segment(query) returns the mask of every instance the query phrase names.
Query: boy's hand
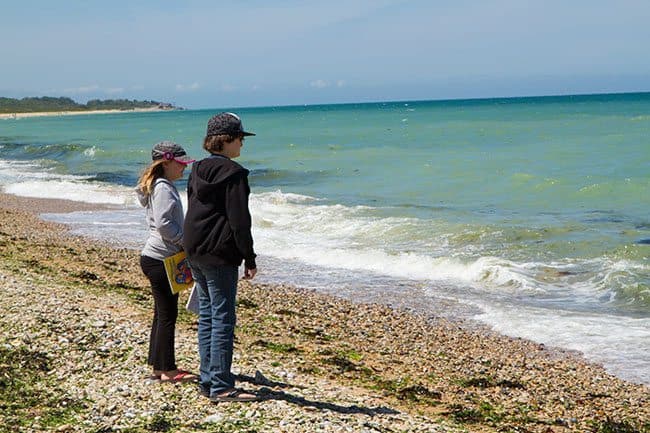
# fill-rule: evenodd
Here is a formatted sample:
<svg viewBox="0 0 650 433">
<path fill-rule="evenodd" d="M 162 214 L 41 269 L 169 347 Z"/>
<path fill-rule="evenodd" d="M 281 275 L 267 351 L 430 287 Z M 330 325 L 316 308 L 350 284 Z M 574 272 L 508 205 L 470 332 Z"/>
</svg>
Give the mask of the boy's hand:
<svg viewBox="0 0 650 433">
<path fill-rule="evenodd" d="M 247 268 L 245 268 L 243 279 L 249 280 L 254 278 L 257 272 L 257 269 L 255 268 L 251 269 Z"/>
</svg>

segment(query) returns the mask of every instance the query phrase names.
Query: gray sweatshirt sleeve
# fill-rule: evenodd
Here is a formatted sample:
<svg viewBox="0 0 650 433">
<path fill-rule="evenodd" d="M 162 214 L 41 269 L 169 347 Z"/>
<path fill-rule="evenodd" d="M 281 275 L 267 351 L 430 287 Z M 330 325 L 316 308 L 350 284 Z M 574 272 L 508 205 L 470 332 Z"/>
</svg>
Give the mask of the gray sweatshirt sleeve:
<svg viewBox="0 0 650 433">
<path fill-rule="evenodd" d="M 166 182 L 158 182 L 155 186 L 151 199 L 152 214 L 155 226 L 164 240 L 182 247 L 183 214 L 181 201 L 177 191 L 174 187 Z"/>
</svg>

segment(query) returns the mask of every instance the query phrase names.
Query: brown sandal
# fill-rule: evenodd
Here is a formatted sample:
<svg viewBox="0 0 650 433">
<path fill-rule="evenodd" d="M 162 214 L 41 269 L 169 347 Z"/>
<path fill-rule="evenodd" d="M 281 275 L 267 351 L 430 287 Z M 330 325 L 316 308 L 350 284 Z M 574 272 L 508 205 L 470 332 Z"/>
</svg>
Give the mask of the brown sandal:
<svg viewBox="0 0 650 433">
<path fill-rule="evenodd" d="M 210 400 L 215 403 L 222 402 L 247 402 L 258 401 L 261 399 L 258 395 L 252 394 L 242 390 L 237 389 L 233 389 L 226 392 L 210 397 Z"/>
</svg>

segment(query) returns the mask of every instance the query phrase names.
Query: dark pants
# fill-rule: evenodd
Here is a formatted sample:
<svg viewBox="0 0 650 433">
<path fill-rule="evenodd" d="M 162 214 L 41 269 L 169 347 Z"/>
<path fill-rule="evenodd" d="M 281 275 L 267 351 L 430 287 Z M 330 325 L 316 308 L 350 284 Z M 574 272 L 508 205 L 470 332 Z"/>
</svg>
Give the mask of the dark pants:
<svg viewBox="0 0 650 433">
<path fill-rule="evenodd" d="M 142 270 L 150 281 L 154 300 L 154 313 L 150 337 L 148 364 L 153 366 L 153 370 L 170 371 L 176 369 L 175 354 L 175 326 L 178 313 L 178 295 L 173 295 L 168 281 L 162 261 L 145 256 L 141 256 L 140 262 Z"/>
</svg>

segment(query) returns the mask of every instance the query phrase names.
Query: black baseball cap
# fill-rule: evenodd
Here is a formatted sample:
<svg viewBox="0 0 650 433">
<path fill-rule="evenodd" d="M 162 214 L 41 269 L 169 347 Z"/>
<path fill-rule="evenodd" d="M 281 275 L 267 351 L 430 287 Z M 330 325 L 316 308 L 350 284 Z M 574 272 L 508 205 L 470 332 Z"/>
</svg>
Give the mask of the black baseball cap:
<svg viewBox="0 0 650 433">
<path fill-rule="evenodd" d="M 223 135 L 229 135 L 235 137 L 240 135 L 247 136 L 253 136 L 257 134 L 245 131 L 244 130 L 240 117 L 234 113 L 226 112 L 222 112 L 212 117 L 208 122 L 206 136 Z"/>
</svg>

